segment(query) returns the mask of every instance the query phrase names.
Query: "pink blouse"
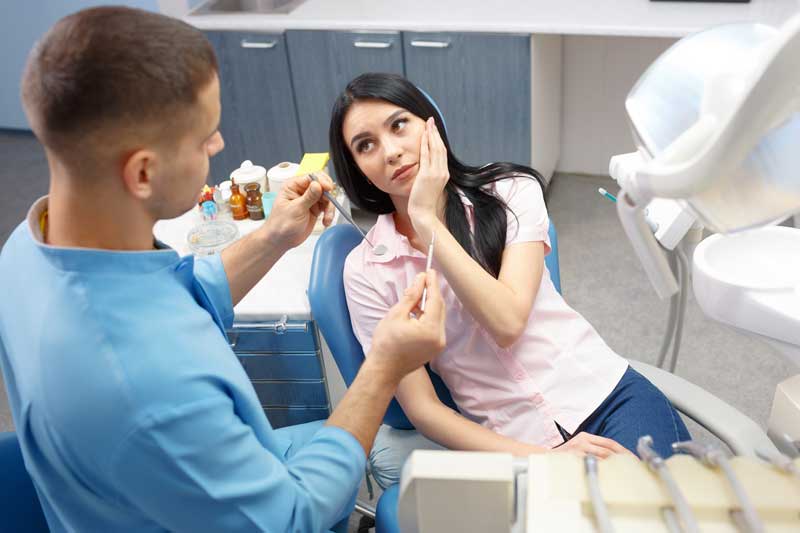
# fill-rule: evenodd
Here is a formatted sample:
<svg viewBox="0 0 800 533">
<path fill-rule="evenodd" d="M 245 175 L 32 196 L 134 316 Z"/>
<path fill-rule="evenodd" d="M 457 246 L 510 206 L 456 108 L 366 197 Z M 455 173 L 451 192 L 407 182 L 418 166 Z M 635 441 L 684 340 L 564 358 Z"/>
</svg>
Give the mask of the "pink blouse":
<svg viewBox="0 0 800 533">
<path fill-rule="evenodd" d="M 498 346 L 490 335 L 465 309 L 443 275 L 438 278 L 447 312 L 446 327 L 447 347 L 431 364 L 432 369 L 443 379 L 461 413 L 470 419 L 503 435 L 532 444 L 552 447 L 564 442 L 554 422 L 572 434 L 613 390 L 627 368 L 627 361 L 612 351 L 588 322 L 567 304 L 555 288 L 545 267 L 534 304 L 523 333 L 515 344 L 505 349 Z M 368 235 L 371 242 L 385 245 L 389 250 L 382 256 L 375 255 L 365 241 L 349 253 L 344 270 L 344 283 L 353 329 L 364 350 L 368 354 L 374 329 L 390 307 L 396 303 L 417 274 L 425 269 L 426 257 L 411 246 L 408 240 L 396 230 L 392 214 L 380 216 Z M 495 182 L 494 189 L 514 214 L 508 213 L 507 246 L 522 242 L 541 241 L 549 254 L 549 220 L 540 186 L 534 179 L 516 177 Z M 461 195 L 470 223 L 474 220 L 472 203 Z"/>
</svg>

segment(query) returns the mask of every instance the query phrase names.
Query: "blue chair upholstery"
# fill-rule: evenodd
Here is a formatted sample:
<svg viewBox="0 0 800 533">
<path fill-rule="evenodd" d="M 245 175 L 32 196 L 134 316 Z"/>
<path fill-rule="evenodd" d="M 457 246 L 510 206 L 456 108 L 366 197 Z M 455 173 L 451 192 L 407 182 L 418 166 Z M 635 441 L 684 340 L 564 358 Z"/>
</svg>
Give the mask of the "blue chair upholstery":
<svg viewBox="0 0 800 533">
<path fill-rule="evenodd" d="M 376 533 L 400 533 L 398 523 L 398 509 L 397 511 L 399 492 L 399 484 L 393 484 L 384 491 L 379 500 L 377 505 L 375 521 Z"/>
<path fill-rule="evenodd" d="M 0 509 L 0 531 L 27 533 L 49 532 L 48 526 L 36 492 L 30 477 L 25 468 L 22 454 L 16 434 L 12 432 L 0 433 Z"/>
<path fill-rule="evenodd" d="M 308 292 L 308 296 L 313 317 L 328 345 L 345 382 L 349 388 L 364 359 L 363 351 L 352 331 L 349 312 L 347 307 L 342 274 L 346 257 L 354 247 L 363 239 L 356 229 L 349 225 L 341 224 L 326 230 L 320 237 L 314 250 Z M 397 518 L 397 506 L 398 486 L 392 486 L 385 491 L 379 500 L 376 515 L 376 532 L 381 533 L 398 533 Z M 551 222 L 549 233 L 551 244 L 551 253 L 544 259 L 556 289 L 561 292 L 557 242 L 557 235 L 554 226 Z M 384 423 L 399 429 L 413 429 L 413 425 L 408 420 L 397 401 L 393 399 L 384 417 Z M 439 398 L 452 408 L 456 409 L 449 392 L 439 377 L 427 368 Z"/>
<path fill-rule="evenodd" d="M 320 237 L 316 245 L 313 257 L 308 292 L 312 315 L 328 345 L 347 386 L 351 385 L 364 359 L 364 355 L 360 344 L 352 332 L 350 317 L 346 302 L 342 273 L 347 255 L 363 239 L 357 230 L 350 225 L 341 224 L 326 230 Z M 414 429 L 395 399 L 393 399 L 384 417 L 384 423 L 398 429 Z M 450 394 L 440 377 L 428 368 L 429 375 L 440 400 L 453 409 L 457 410 Z"/>
<path fill-rule="evenodd" d="M 554 224 L 550 221 L 548 236 L 551 244 L 551 252 L 545 258 L 545 263 L 549 272 L 552 283 L 559 294 L 563 293 L 561 290 L 560 271 L 558 253 L 558 239 Z"/>
</svg>

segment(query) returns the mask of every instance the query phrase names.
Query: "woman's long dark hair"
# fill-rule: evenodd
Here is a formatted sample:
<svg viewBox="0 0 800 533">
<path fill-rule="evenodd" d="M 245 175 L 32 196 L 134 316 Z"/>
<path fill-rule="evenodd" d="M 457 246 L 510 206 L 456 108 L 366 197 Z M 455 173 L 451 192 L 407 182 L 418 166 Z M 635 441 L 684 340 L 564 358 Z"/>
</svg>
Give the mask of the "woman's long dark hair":
<svg viewBox="0 0 800 533">
<path fill-rule="evenodd" d="M 413 84 L 400 75 L 380 73 L 365 73 L 352 80 L 334 103 L 329 132 L 329 140 L 338 183 L 342 185 L 353 204 L 362 209 L 377 214 L 394 213 L 395 208 L 390 196 L 371 184 L 355 162 L 343 136 L 343 122 L 348 111 L 355 102 L 372 99 L 382 100 L 398 106 L 423 119 L 433 116 L 446 148 L 450 178 L 446 186 L 445 224 L 459 243 L 484 269 L 495 277 L 499 276 L 502 254 L 506 240 L 507 222 L 505 202 L 484 187 L 488 184 L 511 176 L 536 179 L 544 192 L 545 184 L 542 175 L 531 167 L 510 163 L 498 162 L 479 167 L 466 166 L 456 158 L 451 149 L 442 118 L 428 97 Z M 475 224 L 474 235 L 470 230 L 469 222 L 459 194 L 459 190 L 473 203 Z"/>
</svg>

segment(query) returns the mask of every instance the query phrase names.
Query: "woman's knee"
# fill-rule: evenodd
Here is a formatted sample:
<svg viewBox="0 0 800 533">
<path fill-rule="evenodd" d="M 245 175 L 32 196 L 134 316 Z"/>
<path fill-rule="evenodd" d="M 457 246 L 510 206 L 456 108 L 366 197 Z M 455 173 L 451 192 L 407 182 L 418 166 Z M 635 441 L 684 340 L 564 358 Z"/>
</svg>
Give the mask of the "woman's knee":
<svg viewBox="0 0 800 533">
<path fill-rule="evenodd" d="M 440 450 L 445 448 L 431 441 L 415 430 L 399 430 L 386 425 L 382 425 L 376 436 L 369 458 L 371 474 L 377 483 L 384 489 L 400 481 L 400 475 L 404 464 L 410 454 L 416 449 Z"/>
</svg>

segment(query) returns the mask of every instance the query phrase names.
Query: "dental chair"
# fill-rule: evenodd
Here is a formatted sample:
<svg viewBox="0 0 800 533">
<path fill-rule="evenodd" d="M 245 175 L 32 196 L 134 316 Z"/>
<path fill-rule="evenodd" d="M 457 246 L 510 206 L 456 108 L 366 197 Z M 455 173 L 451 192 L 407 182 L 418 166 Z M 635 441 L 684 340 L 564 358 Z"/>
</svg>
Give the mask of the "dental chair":
<svg viewBox="0 0 800 533">
<path fill-rule="evenodd" d="M 330 350 L 346 385 L 350 386 L 364 360 L 364 355 L 360 344 L 353 334 L 344 290 L 343 273 L 345 259 L 351 250 L 362 241 L 362 237 L 352 225 L 341 224 L 326 230 L 318 240 L 313 255 L 308 294 L 312 315 Z M 392 486 L 380 498 L 375 515 L 377 531 L 397 531 L 396 520 L 396 486 Z M 414 429 L 396 399 L 392 400 L 383 419 L 384 423 L 396 429 Z M 554 227 L 551 223 L 549 234 L 552 249 L 545 261 L 555 287 L 561 292 L 557 247 L 557 235 Z M 451 409 L 458 410 L 441 378 L 426 365 L 431 381 L 440 400 Z M 359 511 L 372 514 L 367 506 L 358 504 Z"/>
<path fill-rule="evenodd" d="M 341 224 L 328 229 L 318 238 L 313 257 L 308 292 L 308 296 L 313 317 L 329 348 L 347 386 L 352 383 L 364 359 L 360 344 L 353 334 L 344 290 L 343 271 L 346 256 L 363 239 L 357 230 L 349 225 Z M 740 412 L 706 391 L 671 373 L 639 361 L 629 361 L 632 366 L 662 390 L 678 411 L 698 423 L 726 444 L 736 455 L 755 456 L 756 451 L 769 452 L 776 449 L 759 425 Z M 399 532 L 397 524 L 397 508 L 398 486 L 394 485 L 385 490 L 379 499 L 374 515 L 377 533 Z M 557 291 L 561 292 L 556 231 L 552 223 L 550 227 L 551 252 L 544 260 Z M 394 398 L 384 417 L 384 423 L 398 429 L 414 429 Z M 456 409 L 449 392 L 439 377 L 428 369 L 439 398 L 451 408 Z M 368 506 L 359 503 L 356 509 L 368 516 L 373 514 Z"/>
</svg>

